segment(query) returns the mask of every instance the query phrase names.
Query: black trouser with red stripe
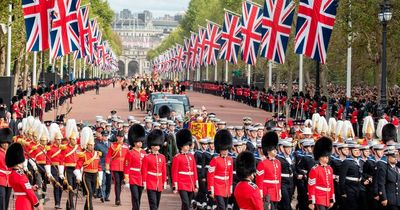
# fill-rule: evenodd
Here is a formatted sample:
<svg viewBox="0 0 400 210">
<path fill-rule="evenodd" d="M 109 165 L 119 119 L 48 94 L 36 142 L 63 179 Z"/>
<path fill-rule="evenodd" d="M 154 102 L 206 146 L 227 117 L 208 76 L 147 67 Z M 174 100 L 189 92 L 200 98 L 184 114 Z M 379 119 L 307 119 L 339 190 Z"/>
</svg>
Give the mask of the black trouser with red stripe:
<svg viewBox="0 0 400 210">
<path fill-rule="evenodd" d="M 73 172 L 75 169 L 75 167 L 66 167 L 65 174 L 65 178 L 67 181 L 69 187 L 72 187 L 72 190 L 75 190 L 77 186 L 76 179 L 76 177 Z M 74 192 L 69 189 L 68 194 L 68 198 L 67 202 L 66 207 L 67 210 L 70 210 L 74 209 Z"/>
<path fill-rule="evenodd" d="M 114 182 L 115 199 L 115 201 L 116 203 L 121 201 L 120 197 L 121 193 L 121 189 L 123 180 L 124 179 L 124 175 L 122 171 L 112 171 Z"/>
</svg>

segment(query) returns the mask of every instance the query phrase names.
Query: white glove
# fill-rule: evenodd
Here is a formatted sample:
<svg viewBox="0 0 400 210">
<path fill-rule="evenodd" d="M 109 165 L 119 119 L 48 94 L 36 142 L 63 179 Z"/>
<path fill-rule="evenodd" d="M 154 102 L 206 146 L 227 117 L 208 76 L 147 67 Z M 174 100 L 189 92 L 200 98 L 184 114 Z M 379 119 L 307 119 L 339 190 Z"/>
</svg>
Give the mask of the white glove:
<svg viewBox="0 0 400 210">
<path fill-rule="evenodd" d="M 167 182 L 165 182 L 164 185 L 164 189 L 167 189 Z"/>
<path fill-rule="evenodd" d="M 28 161 L 30 165 L 31 165 L 34 170 L 35 171 L 39 170 L 38 169 L 36 164 L 34 160 L 33 159 L 29 159 Z"/>
<path fill-rule="evenodd" d="M 143 182 L 143 190 L 146 191 L 147 190 L 146 183 L 147 182 Z"/>
<path fill-rule="evenodd" d="M 103 177 L 103 171 L 99 171 L 98 173 L 99 179 L 98 178 L 99 182 L 100 187 L 102 185 Z"/>
<path fill-rule="evenodd" d="M 28 162 L 25 158 L 25 161 L 23 163 L 23 169 L 24 171 L 28 171 L 28 166 L 27 168 L 28 164 Z"/>
<path fill-rule="evenodd" d="M 76 177 L 76 180 L 79 182 L 83 181 L 82 180 L 82 174 L 80 170 L 79 169 L 75 169 L 73 172 Z"/>
<path fill-rule="evenodd" d="M 111 173 L 110 170 L 106 170 L 105 172 L 106 174 L 110 174 Z"/>
<path fill-rule="evenodd" d="M 129 183 L 125 183 L 124 186 L 126 189 L 130 189 L 130 184 Z"/>
<path fill-rule="evenodd" d="M 51 171 L 51 165 L 45 165 L 45 170 L 48 177 L 49 178 L 53 177 L 52 176 Z"/>
<path fill-rule="evenodd" d="M 60 165 L 58 166 L 59 174 L 60 179 L 64 179 L 64 166 L 62 165 Z"/>
</svg>

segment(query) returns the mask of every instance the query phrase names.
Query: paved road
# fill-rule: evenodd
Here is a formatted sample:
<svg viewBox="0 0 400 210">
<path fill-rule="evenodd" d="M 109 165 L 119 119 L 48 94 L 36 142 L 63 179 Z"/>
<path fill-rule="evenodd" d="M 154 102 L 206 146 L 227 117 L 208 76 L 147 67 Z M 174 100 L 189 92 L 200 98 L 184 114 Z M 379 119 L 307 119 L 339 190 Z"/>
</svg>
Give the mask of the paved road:
<svg viewBox="0 0 400 210">
<path fill-rule="evenodd" d="M 100 95 L 96 95 L 94 91 L 88 92 L 84 95 L 80 95 L 72 99 L 74 104 L 65 105 L 57 111 L 63 114 L 68 107 L 73 107 L 67 118 L 74 118 L 78 121 L 93 123 L 96 115 L 101 115 L 107 117 L 112 109 L 116 109 L 118 116 L 119 114 L 125 121 L 130 114 L 141 121 L 146 113 L 136 110 L 129 112 L 126 96 L 126 92 L 122 92 L 120 88 L 109 86 L 100 90 Z M 232 125 L 237 125 L 241 124 L 243 116 L 248 116 L 252 117 L 254 122 L 265 122 L 265 118 L 271 116 L 270 114 L 258 109 L 253 108 L 243 104 L 236 102 L 224 100 L 222 98 L 207 94 L 203 94 L 195 92 L 189 92 L 188 95 L 192 104 L 195 108 L 199 108 L 204 105 L 209 113 L 212 112 L 216 113 L 218 117 Z M 114 207 L 113 194 L 111 197 L 111 202 L 101 203 L 99 199 L 94 200 L 94 209 L 98 209 L 107 208 L 125 210 L 131 209 L 130 200 L 130 194 L 126 188 L 122 193 L 122 207 Z M 180 208 L 180 202 L 179 195 L 172 194 L 169 190 L 162 194 L 160 210 L 171 210 Z M 54 208 L 53 197 L 51 191 L 49 194 L 51 199 L 46 205 L 45 209 L 49 210 Z M 145 192 L 142 197 L 142 209 L 149 209 L 147 198 Z M 44 114 L 45 121 L 54 119 L 55 111 Z M 84 203 L 84 198 L 78 198 L 77 210 L 83 209 Z M 64 193 L 62 204 L 65 208 L 66 197 L 66 193 Z"/>
</svg>

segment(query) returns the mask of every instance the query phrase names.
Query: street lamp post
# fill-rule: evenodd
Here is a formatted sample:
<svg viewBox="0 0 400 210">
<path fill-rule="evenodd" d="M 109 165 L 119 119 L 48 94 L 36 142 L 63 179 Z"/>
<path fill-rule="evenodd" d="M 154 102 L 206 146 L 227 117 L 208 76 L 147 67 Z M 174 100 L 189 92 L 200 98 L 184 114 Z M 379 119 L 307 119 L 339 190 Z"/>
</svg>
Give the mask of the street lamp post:
<svg viewBox="0 0 400 210">
<path fill-rule="evenodd" d="M 387 25 L 390 20 L 391 20 L 392 16 L 391 6 L 388 2 L 388 0 L 384 0 L 382 5 L 381 3 L 380 7 L 380 11 L 378 15 L 379 20 L 382 25 L 382 56 L 381 77 L 381 92 L 379 108 L 380 108 L 380 115 L 379 117 L 383 115 L 384 111 L 387 106 L 387 100 L 386 96 L 387 92 L 387 51 L 386 46 L 387 48 Z"/>
</svg>

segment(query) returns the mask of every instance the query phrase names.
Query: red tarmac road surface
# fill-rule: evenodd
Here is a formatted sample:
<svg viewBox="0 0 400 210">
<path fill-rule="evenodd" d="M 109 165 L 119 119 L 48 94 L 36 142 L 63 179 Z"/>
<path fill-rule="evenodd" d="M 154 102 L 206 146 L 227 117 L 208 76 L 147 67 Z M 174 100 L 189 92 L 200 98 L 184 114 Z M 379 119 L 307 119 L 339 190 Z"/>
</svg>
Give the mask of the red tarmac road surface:
<svg viewBox="0 0 400 210">
<path fill-rule="evenodd" d="M 118 115 L 125 121 L 130 114 L 139 120 L 142 120 L 146 113 L 136 110 L 132 112 L 128 112 L 128 105 L 126 96 L 127 92 L 122 92 L 118 84 L 114 89 L 111 84 L 109 87 L 100 89 L 100 95 L 96 95 L 94 91 L 91 91 L 73 98 L 73 104 L 67 104 L 58 110 L 58 114 L 64 114 L 69 107 L 73 108 L 66 118 L 73 118 L 79 121 L 94 123 L 96 115 L 101 115 L 105 117 L 109 116 L 111 110 L 115 109 Z M 187 92 L 191 103 L 195 108 L 199 109 L 204 105 L 207 109 L 208 113 L 214 112 L 221 120 L 226 121 L 228 125 L 241 125 L 243 117 L 248 116 L 252 118 L 254 122 L 264 123 L 266 118 L 270 118 L 272 114 L 248 106 L 237 102 L 225 100 L 221 97 L 217 97 L 212 95 L 193 92 Z M 99 199 L 95 199 L 93 205 L 95 210 L 106 208 L 125 210 L 131 209 L 130 197 L 130 193 L 128 189 L 124 189 L 122 193 L 122 206 L 118 207 L 114 206 L 114 191 L 112 186 L 110 202 L 101 203 Z M 172 194 L 171 190 L 167 190 L 162 193 L 160 206 L 160 210 L 174 210 L 180 208 L 180 200 L 179 195 Z M 48 194 L 51 200 L 45 205 L 45 210 L 54 209 L 54 199 L 50 188 Z M 147 195 L 144 191 L 142 198 L 142 205 L 141 209 L 149 209 Z M 45 120 L 53 120 L 57 111 L 52 111 L 45 114 Z M 78 198 L 77 210 L 83 209 L 85 198 Z M 63 193 L 62 207 L 65 209 L 66 197 L 66 192 Z"/>
</svg>

